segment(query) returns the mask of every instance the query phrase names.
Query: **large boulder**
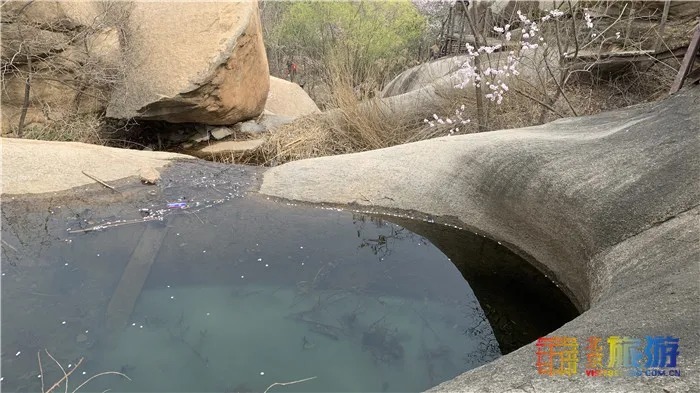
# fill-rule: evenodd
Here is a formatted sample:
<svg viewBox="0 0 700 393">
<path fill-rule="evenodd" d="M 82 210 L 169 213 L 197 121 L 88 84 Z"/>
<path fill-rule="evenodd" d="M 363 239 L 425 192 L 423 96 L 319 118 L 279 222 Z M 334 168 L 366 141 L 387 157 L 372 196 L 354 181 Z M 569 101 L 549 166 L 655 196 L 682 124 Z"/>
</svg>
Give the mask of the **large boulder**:
<svg viewBox="0 0 700 393">
<path fill-rule="evenodd" d="M 136 118 L 174 122 L 192 122 L 216 125 L 231 124 L 255 117 L 263 111 L 269 87 L 269 73 L 256 0 L 240 2 L 135 2 L 124 31 L 125 41 L 121 44 L 127 72 L 121 85 L 115 89 L 106 114 L 115 118 Z"/>
<path fill-rule="evenodd" d="M 110 81 L 114 79 L 112 71 L 119 69 L 119 35 L 116 27 L 122 15 L 126 16 L 121 3 L 47 1 L 37 2 L 12 1 L 2 5 L 2 49 L 1 54 L 3 65 L 2 98 L 2 125 L 4 134 L 18 125 L 21 110 L 25 102 L 25 85 L 27 76 L 31 74 L 31 85 L 25 124 L 42 123 L 62 120 L 70 116 L 99 112 L 104 110 L 108 98 Z M 32 60 L 31 73 L 28 60 Z"/>
<path fill-rule="evenodd" d="M 314 113 L 319 113 L 320 111 L 316 104 L 298 84 L 270 76 L 270 86 L 265 109 L 273 114 L 293 118 L 299 117 Z"/>
<path fill-rule="evenodd" d="M 42 141 L 14 138 L 1 138 L 2 164 L 1 193 L 5 195 L 12 194 L 36 194 L 61 191 L 96 183 L 89 175 L 108 183 L 131 177 L 139 177 L 144 181 L 157 181 L 158 175 L 157 171 L 176 160 L 192 159 L 193 157 L 181 154 L 123 149 L 73 142 Z"/>
<path fill-rule="evenodd" d="M 350 204 L 425 213 L 438 217 L 455 217 L 480 234 L 487 234 L 528 259 L 561 286 L 583 313 L 551 334 L 555 336 L 572 336 L 583 342 L 589 337 L 668 335 L 679 337 L 681 346 L 678 366 L 684 375 L 691 376 L 700 373 L 700 314 L 698 310 L 700 261 L 700 206 L 700 114 L 697 110 L 700 88 L 694 87 L 667 100 L 579 118 L 563 119 L 540 126 L 441 138 L 362 153 L 297 161 L 267 170 L 260 192 L 272 196 L 319 203 Z M 578 373 L 569 377 L 539 377 L 535 367 L 535 347 L 533 343 L 436 387 L 435 391 L 489 392 L 524 391 L 558 392 L 699 391 L 698 379 L 692 377 L 588 377 L 584 374 L 585 354 L 582 350 Z"/>
<path fill-rule="evenodd" d="M 197 122 L 211 124 L 231 124 L 255 117 L 263 111 L 269 86 L 267 61 L 262 39 L 257 3 L 253 1 L 192 3 L 132 2 L 12 1 L 2 6 L 2 120 L 4 133 L 17 126 L 25 99 L 25 80 L 31 73 L 31 86 L 25 124 L 58 121 L 70 116 L 107 111 L 109 116 L 119 118 L 159 119 L 174 122 Z"/>
<path fill-rule="evenodd" d="M 402 94 L 425 87 L 439 79 L 454 73 L 461 68 L 464 63 L 468 60 L 468 56 L 455 56 L 440 59 L 418 65 L 403 72 L 386 85 L 382 92 L 382 98 L 390 97 Z"/>
</svg>

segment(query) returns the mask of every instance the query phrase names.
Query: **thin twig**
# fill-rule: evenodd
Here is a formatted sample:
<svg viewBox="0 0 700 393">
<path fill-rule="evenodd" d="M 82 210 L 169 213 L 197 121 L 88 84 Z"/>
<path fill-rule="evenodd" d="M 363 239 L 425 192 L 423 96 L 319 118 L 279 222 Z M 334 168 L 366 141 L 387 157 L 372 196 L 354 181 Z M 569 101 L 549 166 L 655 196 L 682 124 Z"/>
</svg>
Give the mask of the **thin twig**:
<svg viewBox="0 0 700 393">
<path fill-rule="evenodd" d="M 547 71 L 551 77 L 555 84 L 560 94 L 564 99 L 567 104 L 574 115 L 574 116 L 578 116 L 578 114 L 574 107 L 569 100 L 563 89 L 563 86 L 558 82 L 556 77 L 551 70 L 546 60 L 545 60 L 544 64 Z"/>
<path fill-rule="evenodd" d="M 6 241 L 3 239 L 2 238 L 1 243 L 4 245 L 8 247 L 15 252 L 18 252 L 18 250 Z"/>
<path fill-rule="evenodd" d="M 73 389 L 72 393 L 76 393 L 79 389 L 92 380 L 100 376 L 105 375 L 113 374 L 121 376 L 131 381 L 131 379 L 126 375 L 122 373 L 113 371 L 109 371 L 107 372 L 103 372 L 92 376 L 85 381 L 74 390 Z"/>
<path fill-rule="evenodd" d="M 276 382 L 269 386 L 263 393 L 267 393 L 272 387 L 277 386 L 284 386 L 303 382 L 311 380 L 312 380 L 318 377 L 315 376 L 314 377 L 310 377 L 308 378 L 295 381 L 287 382 L 282 383 Z"/>
<path fill-rule="evenodd" d="M 203 220 L 196 214 L 197 213 L 193 211 L 189 214 L 192 214 L 199 220 L 201 224 L 205 224 Z"/>
<path fill-rule="evenodd" d="M 576 16 L 575 12 L 572 11 L 572 18 L 571 18 L 573 30 L 574 46 L 574 52 L 573 57 L 575 60 L 578 56 L 578 53 L 580 49 L 579 47 L 579 43 L 577 35 L 578 31 L 576 23 Z M 573 11 L 573 7 L 571 1 L 572 0 L 568 0 L 569 9 Z M 561 54 L 560 52 L 560 56 L 564 56 L 567 54 Z M 567 51 L 568 49 L 568 43 L 567 45 Z"/>
<path fill-rule="evenodd" d="M 67 373 L 66 374 L 64 370 L 64 377 L 60 380 L 58 381 L 48 390 L 44 393 L 50 393 L 57 387 L 65 380 L 66 382 L 66 391 L 67 389 L 68 383 L 67 379 L 69 375 L 73 373 L 80 365 L 84 359 L 85 358 L 80 358 L 80 359 L 74 368 Z M 53 360 L 53 357 L 49 354 L 52 358 Z M 48 355 L 48 350 L 47 353 Z M 60 368 L 60 363 L 59 366 Z"/>
<path fill-rule="evenodd" d="M 41 382 L 41 392 L 43 393 L 45 392 L 44 379 L 43 369 L 40 355 L 40 351 L 37 351 L 37 355 L 40 372 Z"/>
<path fill-rule="evenodd" d="M 67 381 L 68 375 L 65 370 L 59 362 L 49 353 L 47 349 L 45 349 L 45 351 L 50 358 L 54 361 L 61 370 L 63 372 L 65 381 L 65 392 L 67 393 L 68 387 L 68 379 Z"/>
<path fill-rule="evenodd" d="M 119 193 L 119 191 L 117 189 L 103 181 L 93 176 L 88 174 L 84 171 L 82 171 L 83 174 L 88 177 L 106 187 L 110 189 L 115 192 Z"/>
<path fill-rule="evenodd" d="M 550 105 L 516 88 L 514 90 L 516 93 L 521 95 L 541 105 L 552 112 L 560 117 L 565 117 L 564 115 L 559 112 L 554 108 Z"/>
<path fill-rule="evenodd" d="M 659 52 L 663 40 L 663 36 L 668 16 L 671 0 L 665 0 L 664 5 L 663 13 L 659 28 L 657 32 L 657 38 L 655 46 L 655 52 Z"/>
<path fill-rule="evenodd" d="M 605 37 L 604 36 L 604 34 L 614 26 L 622 17 L 623 16 L 628 4 L 625 4 L 620 14 L 616 20 L 609 26 L 600 33 L 590 41 L 581 47 L 580 50 L 582 50 L 594 42 L 599 38 Z"/>
<path fill-rule="evenodd" d="M 117 223 L 101 225 L 96 225 L 88 228 L 80 229 L 70 230 L 67 232 L 71 234 L 80 233 L 85 233 L 94 231 L 98 231 L 103 229 L 115 227 L 132 224 L 148 222 L 153 220 L 137 219 L 133 220 L 129 220 Z"/>
</svg>

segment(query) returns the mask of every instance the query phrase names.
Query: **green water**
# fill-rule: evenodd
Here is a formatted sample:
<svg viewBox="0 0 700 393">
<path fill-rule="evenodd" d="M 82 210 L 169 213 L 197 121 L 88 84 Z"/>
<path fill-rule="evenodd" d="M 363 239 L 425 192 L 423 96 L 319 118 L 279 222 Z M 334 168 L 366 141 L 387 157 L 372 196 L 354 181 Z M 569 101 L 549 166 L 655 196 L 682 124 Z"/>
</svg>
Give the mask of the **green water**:
<svg viewBox="0 0 700 393">
<path fill-rule="evenodd" d="M 129 183 L 117 184 L 118 194 L 97 186 L 41 197 L 4 198 L 2 208 L 2 372 L 0 383 L 3 391 L 34 392 L 46 390 L 65 375 L 49 355 L 69 374 L 69 391 L 88 381 L 79 391 L 170 392 L 262 392 L 275 383 L 304 382 L 272 386 L 269 392 L 422 391 L 488 362 L 555 329 L 575 316 L 576 311 L 555 285 L 539 271 L 499 243 L 470 232 L 407 218 L 374 216 L 335 209 L 293 205 L 269 200 L 253 193 L 258 169 L 191 161 L 172 166 L 163 175 L 160 188 Z M 187 209 L 168 208 L 173 201 L 185 204 Z M 102 372 L 113 372 L 92 380 L 88 379 Z M 64 391 L 62 383 L 53 391 Z"/>
<path fill-rule="evenodd" d="M 54 205 L 51 215 L 43 218 L 48 227 L 43 235 L 25 233 L 21 220 L 6 220 L 3 231 L 8 247 L 3 247 L 2 306 L 3 388 L 7 391 L 37 391 L 41 389 L 36 351 L 42 351 L 45 383 L 50 384 L 63 376 L 46 355 L 45 348 L 69 371 L 83 357 L 83 362 L 71 378 L 71 388 L 101 371 L 119 371 L 132 380 L 109 374 L 92 381 L 80 391 L 263 391 L 274 383 L 314 378 L 298 384 L 273 387 L 274 391 L 421 391 L 500 356 L 498 344 L 475 295 L 452 262 L 426 239 L 390 222 L 347 212 L 286 205 L 257 198 L 241 198 L 222 202 L 192 214 L 166 214 L 163 220 L 110 227 L 102 231 L 69 233 L 76 228 L 76 209 Z M 81 216 L 85 226 L 117 222 L 116 218 L 96 207 Z M 109 309 L 112 303 L 121 304 L 135 294 L 133 308 L 117 314 Z M 133 274 L 132 268 L 147 259 L 152 263 L 145 272 Z M 41 212 L 30 212 L 22 220 L 41 220 Z"/>
<path fill-rule="evenodd" d="M 301 296 L 295 290 L 243 285 L 234 290 L 226 287 L 196 287 L 181 289 L 155 289 L 144 292 L 134 315 L 135 325 L 127 328 L 117 341 L 114 349 L 104 354 L 103 366 L 108 369 L 118 369 L 126 365 L 133 382 L 111 385 L 119 391 L 261 391 L 274 382 L 292 381 L 312 377 L 317 379 L 279 390 L 290 391 L 414 391 L 447 379 L 473 365 L 465 355 L 479 351 L 478 340 L 464 338 L 464 328 L 470 325 L 472 316 L 465 314 L 448 323 L 440 318 L 456 311 L 454 307 L 440 303 L 395 297 L 370 297 L 349 292 L 319 291 L 312 296 Z M 367 332 L 377 332 L 389 340 L 372 343 Z M 478 355 L 496 358 L 496 352 Z"/>
</svg>

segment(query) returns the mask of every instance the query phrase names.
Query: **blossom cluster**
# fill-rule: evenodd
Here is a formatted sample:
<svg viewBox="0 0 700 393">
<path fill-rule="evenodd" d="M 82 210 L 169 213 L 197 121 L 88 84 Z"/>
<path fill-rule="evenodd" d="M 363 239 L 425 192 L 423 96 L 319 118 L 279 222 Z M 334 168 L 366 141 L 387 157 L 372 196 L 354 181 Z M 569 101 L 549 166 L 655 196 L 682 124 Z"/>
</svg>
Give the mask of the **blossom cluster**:
<svg viewBox="0 0 700 393">
<path fill-rule="evenodd" d="M 466 43 L 466 59 L 456 74 L 460 82 L 454 86 L 460 89 L 470 86 L 486 88 L 484 98 L 501 105 L 506 93 L 510 90 L 507 83 L 509 78 L 521 74 L 518 69 L 522 59 L 530 52 L 538 48 L 540 42 L 544 42 L 544 38 L 539 36 L 540 29 L 538 23 L 530 19 L 518 9 L 516 22 L 520 28 L 520 35 L 519 50 L 508 52 L 504 64 L 495 67 L 489 66 L 483 69 L 483 63 L 490 63 L 486 61 L 480 62 L 480 66 L 476 65 L 476 58 L 484 54 L 489 54 L 500 51 L 513 37 L 512 25 L 494 26 L 493 31 L 499 35 L 503 43 L 494 45 L 485 45 L 478 48 Z M 458 125 L 468 124 L 470 120 L 463 117 L 465 109 L 463 104 L 460 109 L 456 110 L 454 116 L 442 118 L 435 114 L 431 120 L 425 118 L 424 122 L 433 127 L 437 125 L 448 125 L 455 126 L 448 131 L 452 134 L 459 131 Z M 549 21 L 566 15 L 562 10 L 546 10 L 546 14 L 538 19 L 541 24 Z M 589 29 L 593 28 L 592 15 L 584 8 L 584 21 Z"/>
<path fill-rule="evenodd" d="M 424 119 L 424 122 L 429 124 L 431 127 L 435 127 L 436 123 L 442 125 L 449 125 L 454 127 L 448 131 L 450 135 L 459 132 L 459 125 L 465 125 L 471 122 L 471 120 L 463 118 L 463 114 L 465 110 L 465 105 L 461 105 L 461 107 L 455 110 L 455 115 L 451 118 L 449 117 L 441 118 L 435 114 L 433 114 L 433 120 Z"/>
</svg>

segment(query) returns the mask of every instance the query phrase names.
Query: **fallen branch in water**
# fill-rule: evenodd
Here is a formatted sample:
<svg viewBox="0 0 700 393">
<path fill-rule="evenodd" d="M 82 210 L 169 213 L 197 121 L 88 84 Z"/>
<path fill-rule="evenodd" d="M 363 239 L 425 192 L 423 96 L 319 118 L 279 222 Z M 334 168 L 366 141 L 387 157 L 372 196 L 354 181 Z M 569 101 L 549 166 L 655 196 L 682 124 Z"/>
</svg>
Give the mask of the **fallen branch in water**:
<svg viewBox="0 0 700 393">
<path fill-rule="evenodd" d="M 63 373 L 63 377 L 52 385 L 48 390 L 44 390 L 44 372 L 40 352 L 37 352 L 37 356 L 42 386 L 41 393 L 51 393 L 62 384 L 65 384 L 65 392 L 68 393 L 68 377 L 76 370 L 80 367 L 85 357 L 81 357 L 74 367 L 72 367 L 67 373 L 63 366 L 45 349 L 46 354 L 48 355 Z M 126 375 L 122 373 L 113 371 L 107 371 L 91 376 L 71 392 L 75 393 L 90 381 L 100 376 L 113 374 L 121 376 L 130 381 L 132 380 Z"/>
<path fill-rule="evenodd" d="M 84 171 L 81 172 L 86 176 L 99 183 L 105 187 L 110 189 L 115 192 L 119 193 L 119 192 L 116 188 L 97 178 L 93 176 L 88 174 Z"/>
<path fill-rule="evenodd" d="M 295 381 L 287 382 L 282 383 L 276 382 L 269 386 L 263 393 L 267 393 L 272 387 L 277 386 L 284 386 L 303 382 L 311 380 L 312 380 L 318 377 L 315 376 L 314 377 L 310 377 L 308 378 Z"/>
<path fill-rule="evenodd" d="M 49 389 L 44 392 L 49 393 L 51 392 L 62 383 L 65 381 L 66 385 L 66 392 L 68 383 L 67 379 L 81 364 L 84 358 L 80 358 L 78 362 L 74 368 L 72 368 L 67 374 L 58 361 L 46 350 L 45 350 L 47 354 L 60 368 L 64 375 L 61 379 L 52 385 Z M 42 370 L 40 358 L 38 353 L 39 360 L 40 370 Z M 43 385 L 43 371 L 42 373 L 42 387 Z"/>
<path fill-rule="evenodd" d="M 75 393 L 82 387 L 93 379 L 105 375 L 118 375 L 123 377 L 130 381 L 132 380 L 126 375 L 122 373 L 113 371 L 106 371 L 108 372 L 103 372 L 92 376 L 85 381 L 75 389 L 71 393 Z"/>
</svg>

